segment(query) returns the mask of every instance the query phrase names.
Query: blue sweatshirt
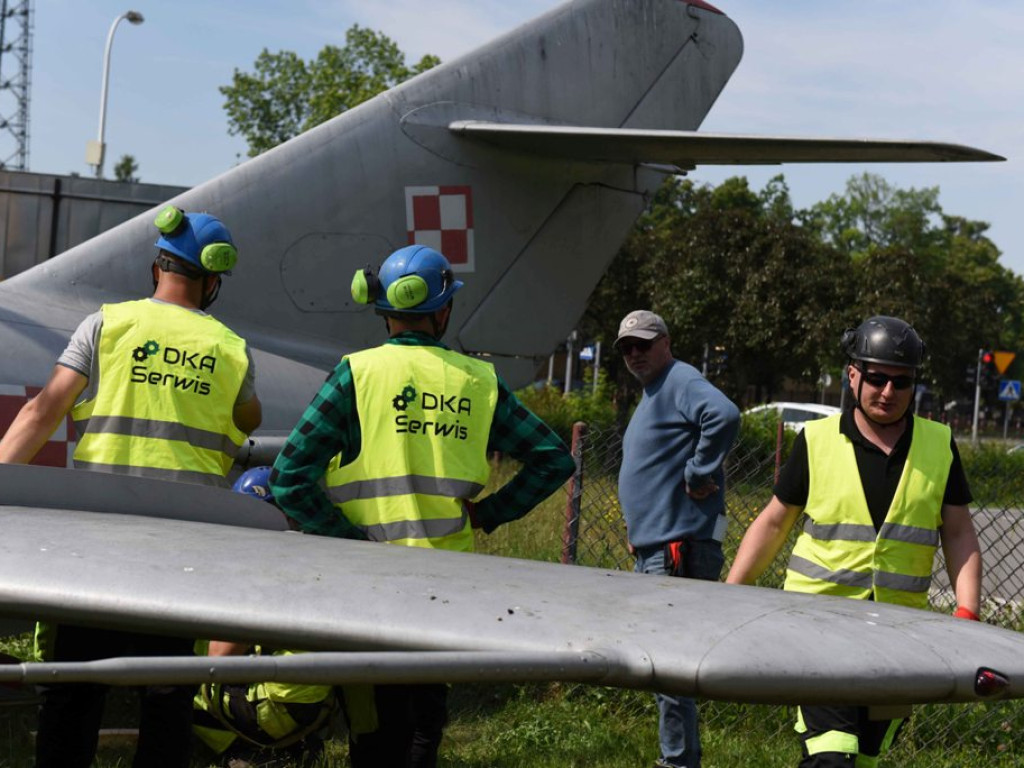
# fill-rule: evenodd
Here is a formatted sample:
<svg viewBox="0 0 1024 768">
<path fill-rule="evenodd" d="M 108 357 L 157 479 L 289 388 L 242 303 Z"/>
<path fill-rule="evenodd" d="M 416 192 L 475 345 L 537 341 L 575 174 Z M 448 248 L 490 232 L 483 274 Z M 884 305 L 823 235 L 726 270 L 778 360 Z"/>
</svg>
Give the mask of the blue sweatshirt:
<svg viewBox="0 0 1024 768">
<path fill-rule="evenodd" d="M 630 542 L 636 547 L 648 547 L 686 538 L 711 539 L 718 516 L 725 512 L 723 463 L 739 430 L 740 415 L 736 406 L 689 364 L 674 360 L 659 377 L 644 387 L 644 394 L 627 428 L 623 442 L 623 459 L 619 476 L 619 495 Z M 699 502 L 687 496 L 686 488 L 698 489 L 710 480 L 718 484 L 719 490 Z"/>
</svg>

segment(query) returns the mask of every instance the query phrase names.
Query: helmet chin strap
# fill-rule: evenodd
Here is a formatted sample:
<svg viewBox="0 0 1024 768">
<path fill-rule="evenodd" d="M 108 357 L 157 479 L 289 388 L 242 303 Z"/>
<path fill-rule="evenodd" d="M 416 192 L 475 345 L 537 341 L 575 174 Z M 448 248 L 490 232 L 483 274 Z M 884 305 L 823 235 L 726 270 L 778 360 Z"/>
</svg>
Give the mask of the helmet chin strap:
<svg viewBox="0 0 1024 768">
<path fill-rule="evenodd" d="M 221 280 L 217 279 L 214 284 L 213 289 L 204 295 L 200 303 L 199 309 L 204 311 L 216 301 L 222 284 Z"/>
<path fill-rule="evenodd" d="M 430 315 L 434 338 L 439 341 L 443 338 L 447 330 L 451 316 L 450 310 L 442 325 L 439 321 L 437 313 Z"/>
<path fill-rule="evenodd" d="M 863 415 L 867 420 L 879 427 L 885 427 L 890 426 L 889 424 L 880 422 L 871 417 L 861 404 L 863 383 L 863 377 L 861 377 L 858 383 L 857 395 L 855 401 L 855 406 Z"/>
</svg>

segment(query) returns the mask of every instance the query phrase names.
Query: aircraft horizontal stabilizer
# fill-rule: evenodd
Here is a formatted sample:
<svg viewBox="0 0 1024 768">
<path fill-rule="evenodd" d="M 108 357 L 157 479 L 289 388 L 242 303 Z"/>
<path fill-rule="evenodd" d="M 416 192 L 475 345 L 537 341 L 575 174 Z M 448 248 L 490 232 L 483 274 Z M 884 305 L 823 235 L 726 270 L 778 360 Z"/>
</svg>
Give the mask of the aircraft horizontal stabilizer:
<svg viewBox="0 0 1024 768">
<path fill-rule="evenodd" d="M 506 149 L 584 161 L 628 163 L 658 163 L 674 165 L 685 171 L 700 165 L 743 165 L 797 163 L 929 162 L 971 162 L 1004 161 L 1004 157 L 969 146 L 929 141 L 838 138 L 786 137 L 720 134 L 686 131 L 622 129 L 576 126 L 498 123 L 466 120 L 449 123 L 449 130 L 458 135 Z"/>
</svg>

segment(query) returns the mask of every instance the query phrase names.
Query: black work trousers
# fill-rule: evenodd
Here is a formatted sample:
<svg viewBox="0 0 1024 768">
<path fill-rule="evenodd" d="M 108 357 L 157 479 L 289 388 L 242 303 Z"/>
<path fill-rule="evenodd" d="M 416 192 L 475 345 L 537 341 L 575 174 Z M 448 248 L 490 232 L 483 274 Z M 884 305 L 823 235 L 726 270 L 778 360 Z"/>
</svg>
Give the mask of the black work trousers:
<svg viewBox="0 0 1024 768">
<path fill-rule="evenodd" d="M 443 684 L 424 684 L 420 685 L 374 685 L 374 701 L 378 723 L 377 730 L 350 738 L 350 758 L 353 768 L 436 768 L 438 752 L 447 718 L 448 685 Z"/>
<path fill-rule="evenodd" d="M 36 743 L 36 768 L 88 768 L 94 760 L 108 685 L 69 683 L 41 687 L 42 701 Z M 191 686 L 147 686 L 140 689 L 139 738 L 132 768 L 188 768 L 191 754 L 192 699 L 196 690 Z M 59 624 L 48 661 L 86 661 L 123 656 L 192 656 L 193 640 L 123 632 Z"/>
<path fill-rule="evenodd" d="M 805 730 L 801 735 L 803 757 L 798 768 L 856 768 L 858 755 L 868 758 L 878 758 L 892 746 L 905 720 L 871 720 L 868 716 L 868 708 L 861 706 L 815 706 L 801 705 L 800 712 Z M 844 748 L 839 748 L 837 742 L 849 742 Z"/>
</svg>

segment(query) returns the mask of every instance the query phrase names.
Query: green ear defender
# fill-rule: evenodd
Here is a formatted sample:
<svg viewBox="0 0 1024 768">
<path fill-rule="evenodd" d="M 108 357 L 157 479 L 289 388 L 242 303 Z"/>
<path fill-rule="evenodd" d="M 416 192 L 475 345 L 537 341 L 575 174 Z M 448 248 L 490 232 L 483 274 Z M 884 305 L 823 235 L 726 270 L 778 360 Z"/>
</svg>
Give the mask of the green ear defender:
<svg viewBox="0 0 1024 768">
<path fill-rule="evenodd" d="M 369 304 L 375 301 L 379 294 L 380 285 L 377 276 L 368 264 L 365 268 L 356 271 L 353 277 L 351 285 L 351 294 L 354 300 L 360 304 Z"/>
<path fill-rule="evenodd" d="M 159 213 L 154 222 L 155 226 L 163 235 L 170 236 L 176 234 L 185 220 L 185 215 L 183 210 L 172 205 L 168 205 Z"/>
<path fill-rule="evenodd" d="M 236 248 L 231 243 L 217 242 L 205 246 L 200 255 L 200 260 L 203 268 L 210 272 L 221 273 L 230 271 L 236 265 L 238 256 Z"/>
<path fill-rule="evenodd" d="M 388 301 L 394 309 L 401 310 L 413 308 L 424 302 L 429 297 L 429 285 L 420 275 L 411 274 L 396 279 L 387 287 L 386 296 Z M 368 266 L 355 272 L 351 285 L 351 294 L 356 303 L 367 304 L 375 302 L 380 296 L 382 287 L 377 274 Z"/>
<path fill-rule="evenodd" d="M 426 281 L 417 274 L 400 277 L 389 285 L 386 293 L 388 301 L 397 309 L 407 309 L 417 306 L 422 303 L 428 298 L 430 290 Z"/>
</svg>

